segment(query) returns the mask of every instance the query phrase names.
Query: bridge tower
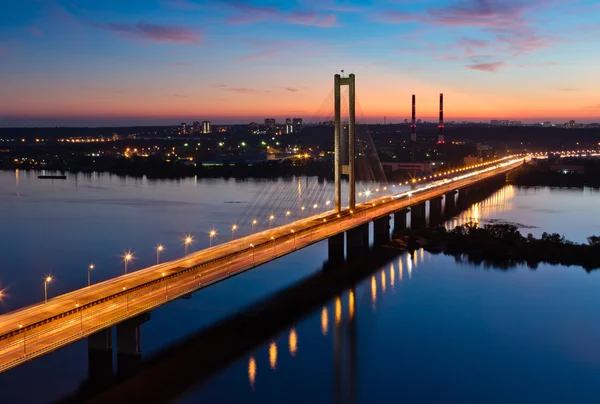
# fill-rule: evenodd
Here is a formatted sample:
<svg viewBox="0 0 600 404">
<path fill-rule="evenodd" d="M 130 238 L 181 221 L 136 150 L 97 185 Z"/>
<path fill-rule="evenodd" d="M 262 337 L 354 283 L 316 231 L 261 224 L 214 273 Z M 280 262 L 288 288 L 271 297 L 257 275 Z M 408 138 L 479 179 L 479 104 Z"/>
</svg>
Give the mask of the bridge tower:
<svg viewBox="0 0 600 404">
<path fill-rule="evenodd" d="M 347 77 L 341 77 L 338 73 L 334 77 L 334 168 L 335 186 L 335 210 L 340 213 L 342 209 L 341 182 L 342 175 L 348 175 L 349 179 L 349 209 L 354 211 L 356 202 L 355 167 L 355 146 L 356 142 L 355 135 L 355 75 L 351 74 Z M 348 136 L 342 136 L 341 117 L 341 86 L 349 86 L 349 109 Z"/>
</svg>

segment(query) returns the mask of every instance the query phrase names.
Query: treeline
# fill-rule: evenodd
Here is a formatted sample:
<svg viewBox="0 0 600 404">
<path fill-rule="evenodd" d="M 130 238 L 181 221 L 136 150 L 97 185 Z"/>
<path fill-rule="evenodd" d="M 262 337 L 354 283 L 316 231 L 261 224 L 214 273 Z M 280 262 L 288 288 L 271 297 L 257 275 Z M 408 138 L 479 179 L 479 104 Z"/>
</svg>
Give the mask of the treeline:
<svg viewBox="0 0 600 404">
<path fill-rule="evenodd" d="M 448 254 L 458 256 L 462 254 L 467 254 L 471 261 L 480 262 L 486 260 L 511 266 L 522 262 L 535 269 L 540 262 L 569 266 L 577 265 L 589 270 L 600 268 L 600 236 L 588 236 L 588 244 L 581 244 L 575 243 L 556 233 L 551 234 L 544 232 L 541 238 L 537 238 L 530 234 L 523 236 L 519 231 L 517 226 L 510 224 L 487 224 L 481 227 L 476 223 L 471 222 L 449 230 L 442 226 L 403 231 L 399 234 L 406 242 L 409 248 L 423 245 L 429 250 L 436 251 L 442 251 Z"/>
</svg>

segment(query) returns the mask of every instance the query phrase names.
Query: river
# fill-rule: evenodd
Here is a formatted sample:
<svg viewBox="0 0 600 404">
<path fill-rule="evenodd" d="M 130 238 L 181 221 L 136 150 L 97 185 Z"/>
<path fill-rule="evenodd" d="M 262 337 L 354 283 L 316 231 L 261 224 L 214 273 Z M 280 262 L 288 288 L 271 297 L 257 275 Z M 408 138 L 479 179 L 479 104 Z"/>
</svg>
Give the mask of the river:
<svg viewBox="0 0 600 404">
<path fill-rule="evenodd" d="M 420 249 L 415 255 L 401 254 L 357 284 L 354 290 L 343 291 L 284 330 L 268 336 L 262 344 L 242 354 L 206 381 L 175 395 L 180 403 L 205 402 L 444 402 L 596 402 L 600 389 L 595 381 L 600 367 L 600 350 L 595 342 L 600 338 L 599 274 L 578 268 L 540 264 L 536 270 L 518 266 L 507 271 L 459 262 L 444 254 L 432 255 Z M 247 207 L 263 197 L 268 186 L 277 186 L 304 195 L 303 206 L 325 209 L 325 199 L 318 191 L 331 187 L 314 179 L 268 182 L 251 180 L 195 179 L 154 181 L 98 174 L 70 176 L 67 180 L 40 180 L 34 172 L 0 172 L 0 246 L 0 287 L 4 290 L 0 313 L 43 300 L 43 277 L 51 273 L 50 297 L 86 285 L 88 265 L 93 262 L 92 283 L 123 273 L 122 253 L 132 251 L 135 259 L 127 265 L 132 271 L 155 263 L 157 243 L 166 246 L 160 260 L 176 258 L 184 253 L 183 236 L 193 234 L 193 250 L 230 239 L 232 222 L 260 215 L 268 223 L 269 209 L 253 210 Z M 321 271 L 328 249 L 323 242 L 198 292 L 188 300 L 179 300 L 152 312 L 151 320 L 142 326 L 143 357 L 153 357 L 170 345 L 311 275 Z M 524 233 L 557 232 L 576 242 L 585 242 L 587 236 L 600 233 L 600 193 L 589 189 L 520 188 L 507 186 L 447 223 L 449 227 L 469 221 L 518 223 Z M 74 393 L 87 377 L 87 344 L 81 341 L 0 375 L 2 402 L 54 402 Z M 209 230 L 216 229 L 219 235 L 210 241 Z M 249 231 L 249 227 L 240 225 L 239 232 Z"/>
</svg>

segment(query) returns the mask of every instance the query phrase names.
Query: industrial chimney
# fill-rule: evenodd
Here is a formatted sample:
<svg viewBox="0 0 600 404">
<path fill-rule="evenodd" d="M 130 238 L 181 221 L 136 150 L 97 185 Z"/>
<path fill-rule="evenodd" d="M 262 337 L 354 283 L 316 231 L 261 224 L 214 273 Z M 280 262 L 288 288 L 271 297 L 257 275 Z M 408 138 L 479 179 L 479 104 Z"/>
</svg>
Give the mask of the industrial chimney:
<svg viewBox="0 0 600 404">
<path fill-rule="evenodd" d="M 438 143 L 439 143 L 443 144 L 445 141 L 444 134 L 444 130 L 443 109 L 443 93 L 440 93 L 439 106 L 439 128 Z"/>
<path fill-rule="evenodd" d="M 413 93 L 412 98 L 412 111 L 411 132 L 411 142 L 415 143 L 416 141 L 416 97 Z"/>
</svg>

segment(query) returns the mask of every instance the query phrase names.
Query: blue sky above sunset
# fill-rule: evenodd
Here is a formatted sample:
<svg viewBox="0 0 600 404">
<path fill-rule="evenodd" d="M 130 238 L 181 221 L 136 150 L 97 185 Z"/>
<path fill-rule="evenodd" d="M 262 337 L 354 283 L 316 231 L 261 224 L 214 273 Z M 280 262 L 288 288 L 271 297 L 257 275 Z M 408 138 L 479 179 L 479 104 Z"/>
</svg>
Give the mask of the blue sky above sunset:
<svg viewBox="0 0 600 404">
<path fill-rule="evenodd" d="M 479 119 L 567 120 L 600 121 L 600 5 L 597 0 L 503 1 L 483 0 L 401 1 L 364 1 L 306 0 L 291 1 L 93 0 L 73 1 L 9 0 L 0 16 L 0 126 L 49 125 L 175 124 L 182 121 L 209 119 L 215 122 L 244 122 L 272 117 L 312 117 L 332 89 L 333 74 L 342 69 L 356 74 L 358 99 L 365 116 L 371 122 L 402 120 L 410 115 L 410 94 L 418 94 L 418 116 L 425 119 L 436 116 L 438 93 L 444 92 L 447 120 Z"/>
</svg>

